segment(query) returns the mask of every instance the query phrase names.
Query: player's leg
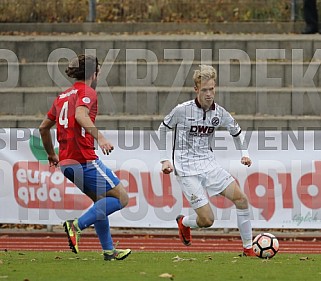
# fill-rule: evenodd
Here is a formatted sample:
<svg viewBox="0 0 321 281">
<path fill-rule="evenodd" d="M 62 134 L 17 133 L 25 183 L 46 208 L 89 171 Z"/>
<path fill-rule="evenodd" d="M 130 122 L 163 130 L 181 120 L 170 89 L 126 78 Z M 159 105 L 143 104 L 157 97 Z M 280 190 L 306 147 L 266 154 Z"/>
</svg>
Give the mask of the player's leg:
<svg viewBox="0 0 321 281">
<path fill-rule="evenodd" d="M 94 224 L 96 232 L 102 247 L 103 251 L 104 259 L 108 261 L 113 259 L 120 260 L 124 259 L 131 253 L 130 249 L 121 250 L 119 249 L 115 249 L 110 231 L 109 220 L 108 216 L 116 211 L 121 209 L 127 204 L 128 200 L 126 200 L 127 196 L 124 195 L 125 190 L 121 184 L 112 189 L 114 190 L 113 195 L 118 197 L 110 197 L 109 191 L 105 193 L 106 197 L 101 198 L 100 195 L 98 199 L 94 204 L 87 212 L 78 219 L 78 225 L 80 229 L 86 228 L 88 225 Z"/>
<path fill-rule="evenodd" d="M 108 261 L 116 259 L 117 260 L 123 260 L 131 253 L 130 249 L 121 250 L 114 248 L 112 237 L 110 231 L 108 216 L 116 211 L 121 209 L 128 204 L 128 194 L 118 178 L 113 172 L 100 161 L 93 161 L 94 169 L 97 171 L 96 182 L 91 179 L 87 181 L 91 183 L 86 185 L 86 190 L 92 197 L 95 202 L 92 208 L 88 212 L 88 216 L 83 218 L 88 220 L 85 222 L 90 225 L 90 220 L 95 220 L 95 213 L 96 215 L 96 220 L 94 223 L 96 232 L 102 246 L 104 259 Z M 95 192 L 90 194 L 90 190 Z M 82 217 L 78 219 L 82 220 Z"/>
<path fill-rule="evenodd" d="M 95 223 L 96 220 L 104 220 L 109 215 L 118 210 L 122 209 L 128 203 L 128 196 L 125 190 L 117 176 L 99 160 L 83 165 L 83 192 L 87 195 L 94 201 L 94 205 L 78 219 L 78 225 L 81 230 Z M 75 179 L 74 183 L 78 183 L 78 179 Z"/>
<path fill-rule="evenodd" d="M 76 229 L 76 233 L 80 234 L 80 231 L 93 224 L 95 225 L 96 232 L 104 250 L 105 245 L 113 245 L 110 233 L 108 219 L 107 217 L 114 212 L 123 208 L 128 202 L 128 196 L 126 191 L 115 174 L 100 161 L 98 160 L 86 165 L 82 165 L 83 169 L 80 171 L 74 168 L 72 172 L 69 168 L 64 170 L 64 174 L 86 193 L 95 203 L 90 209 L 79 218 L 71 222 L 69 220 L 65 223 Z M 117 250 L 113 249 L 106 249 L 113 252 L 108 254 L 107 260 L 111 260 L 111 256 L 116 259 L 122 259 L 128 256 L 131 253 L 129 249 L 123 251 Z M 73 251 L 78 253 L 78 249 L 75 251 L 74 249 L 78 247 L 78 243 L 70 245 Z"/>
<path fill-rule="evenodd" d="M 104 217 L 106 218 L 102 220 L 97 220 L 94 224 L 95 230 L 98 236 L 98 237 L 102 238 L 100 240 L 101 245 L 103 250 L 112 250 L 114 246 L 113 243 L 113 241 L 111 235 L 109 224 L 109 219 L 108 217 Z"/>
<path fill-rule="evenodd" d="M 195 215 L 187 216 L 185 216 L 183 220 L 183 224 L 192 228 L 204 228 L 212 226 L 214 222 L 214 215 L 209 203 L 205 203 L 207 204 L 194 210 L 196 213 Z"/>
<path fill-rule="evenodd" d="M 244 252 L 243 254 L 247 256 L 255 256 L 255 255 L 252 249 L 252 228 L 250 218 L 250 214 L 247 197 L 242 191 L 236 181 L 234 181 L 229 184 L 225 190 L 221 192 L 221 196 L 222 195 L 229 199 L 234 203 L 236 207 L 237 219 L 237 223 L 240 233 L 241 238 L 243 243 Z"/>
<path fill-rule="evenodd" d="M 95 230 L 99 238 L 100 242 L 102 246 L 104 259 L 108 261 L 116 259 L 119 260 L 125 259 L 131 252 L 131 250 L 129 249 L 123 250 L 117 249 L 117 251 L 114 247 L 113 241 L 110 230 L 109 224 L 109 220 L 108 216 L 103 220 L 97 220 L 94 224 Z"/>
<path fill-rule="evenodd" d="M 252 249 L 252 229 L 250 219 L 250 214 L 248 206 L 248 202 L 246 196 L 240 189 L 234 178 L 227 171 L 221 167 L 218 163 L 213 163 L 214 166 L 216 164 L 216 168 L 209 172 L 206 177 L 205 184 L 207 191 L 210 197 L 220 194 L 231 200 L 235 204 L 237 211 L 237 221 L 241 236 L 243 244 L 244 249 Z"/>
<path fill-rule="evenodd" d="M 177 216 L 176 220 L 178 225 L 179 231 L 179 236 L 184 245 L 188 246 L 191 245 L 192 238 L 191 233 L 191 228 L 194 228 L 209 227 L 213 224 L 214 220 L 214 215 L 211 208 L 209 204 L 207 203 L 206 205 L 201 207 L 194 210 L 197 213 L 192 215 L 186 216 L 181 215 Z"/>
<path fill-rule="evenodd" d="M 128 195 L 125 189 L 115 174 L 100 161 L 95 161 L 92 168 L 96 173 L 95 180 L 89 177 L 93 174 L 88 173 L 89 179 L 84 180 L 87 182 L 85 191 L 90 195 L 95 202 L 93 206 L 82 216 L 78 220 L 78 224 L 80 228 L 94 224 L 99 239 L 102 245 L 105 260 L 110 260 L 115 259 L 120 260 L 125 258 L 132 252 L 128 249 L 124 250 L 118 250 L 114 249 L 112 238 L 110 232 L 108 220 L 108 216 L 126 206 L 128 202 Z M 106 222 L 104 224 L 100 221 Z"/>
<path fill-rule="evenodd" d="M 94 203 L 92 207 L 80 217 L 78 219 L 78 226 L 80 230 L 82 230 L 88 227 L 93 224 L 97 221 L 101 220 L 105 220 L 105 218 L 116 211 L 121 210 L 123 207 L 119 199 L 115 197 L 103 197 Z"/>
<path fill-rule="evenodd" d="M 201 182 L 201 176 L 192 176 L 188 177 L 176 177 L 187 200 L 196 213 L 192 215 L 187 216 L 179 215 L 176 219 L 178 225 L 179 231 L 179 236 L 184 245 L 188 246 L 191 245 L 191 240 L 192 240 L 190 228 L 208 227 L 212 225 L 214 221 L 214 215 L 210 206 L 208 200 L 207 196 Z"/>
<path fill-rule="evenodd" d="M 72 251 L 73 252 L 77 254 L 79 251 L 78 245 L 79 243 L 81 232 L 80 228 L 78 226 L 78 221 L 77 219 L 75 220 L 68 220 L 63 223 L 64 228 L 68 238 L 69 245 Z M 62 172 L 66 178 L 67 178 L 74 183 L 79 189 L 83 191 L 84 186 L 83 185 L 83 169 L 82 165 L 78 163 L 78 164 L 62 166 L 60 167 Z"/>
</svg>

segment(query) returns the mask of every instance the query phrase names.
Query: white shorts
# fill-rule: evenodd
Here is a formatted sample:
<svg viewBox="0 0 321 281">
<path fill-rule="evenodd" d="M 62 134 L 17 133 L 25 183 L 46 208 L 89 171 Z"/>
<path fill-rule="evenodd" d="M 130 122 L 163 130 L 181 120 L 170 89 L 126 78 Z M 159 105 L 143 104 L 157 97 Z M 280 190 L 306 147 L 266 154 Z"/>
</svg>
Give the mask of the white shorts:
<svg viewBox="0 0 321 281">
<path fill-rule="evenodd" d="M 181 176 L 177 176 L 177 180 L 186 198 L 190 204 L 190 206 L 194 209 L 200 208 L 208 203 L 208 196 L 212 197 L 219 194 L 227 188 L 235 179 L 225 170 L 219 166 L 215 170 L 205 173 L 197 175 L 180 177 Z"/>
</svg>

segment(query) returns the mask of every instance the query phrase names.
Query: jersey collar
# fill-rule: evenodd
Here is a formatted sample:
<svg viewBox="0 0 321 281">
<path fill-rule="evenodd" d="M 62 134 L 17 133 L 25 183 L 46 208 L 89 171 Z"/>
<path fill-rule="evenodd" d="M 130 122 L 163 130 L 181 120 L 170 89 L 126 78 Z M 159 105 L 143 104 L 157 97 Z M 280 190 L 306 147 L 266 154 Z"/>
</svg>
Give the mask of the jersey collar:
<svg viewBox="0 0 321 281">
<path fill-rule="evenodd" d="M 195 98 L 195 103 L 199 109 L 200 107 L 201 109 L 201 104 L 199 102 L 197 98 Z M 215 110 L 215 102 L 213 102 L 210 108 L 210 110 Z"/>
</svg>

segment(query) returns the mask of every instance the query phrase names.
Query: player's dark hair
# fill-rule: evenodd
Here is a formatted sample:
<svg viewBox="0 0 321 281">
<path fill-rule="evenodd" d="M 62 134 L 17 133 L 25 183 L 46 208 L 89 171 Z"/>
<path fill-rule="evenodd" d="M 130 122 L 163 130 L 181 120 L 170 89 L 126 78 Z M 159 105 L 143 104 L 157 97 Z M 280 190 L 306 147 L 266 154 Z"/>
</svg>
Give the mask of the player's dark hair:
<svg viewBox="0 0 321 281">
<path fill-rule="evenodd" d="M 74 78 L 77 80 L 84 80 L 82 81 L 89 79 L 94 72 L 98 73 L 99 69 L 99 65 L 98 60 L 95 56 L 81 54 L 71 60 L 69 65 L 65 71 L 65 72 L 69 77 Z"/>
</svg>

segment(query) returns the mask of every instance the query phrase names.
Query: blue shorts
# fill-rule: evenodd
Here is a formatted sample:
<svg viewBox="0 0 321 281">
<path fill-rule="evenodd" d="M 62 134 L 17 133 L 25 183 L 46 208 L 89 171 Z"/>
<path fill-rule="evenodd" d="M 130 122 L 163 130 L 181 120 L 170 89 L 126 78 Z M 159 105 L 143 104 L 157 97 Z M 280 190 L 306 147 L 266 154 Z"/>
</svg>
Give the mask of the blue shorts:
<svg viewBox="0 0 321 281">
<path fill-rule="evenodd" d="M 93 160 L 83 164 L 65 165 L 60 167 L 63 174 L 67 178 L 75 184 L 80 190 L 86 194 L 89 193 L 93 193 L 98 196 L 105 193 L 119 184 L 120 182 L 119 178 L 115 174 L 115 173 L 104 165 L 101 160 L 97 159 L 98 160 Z"/>
</svg>

